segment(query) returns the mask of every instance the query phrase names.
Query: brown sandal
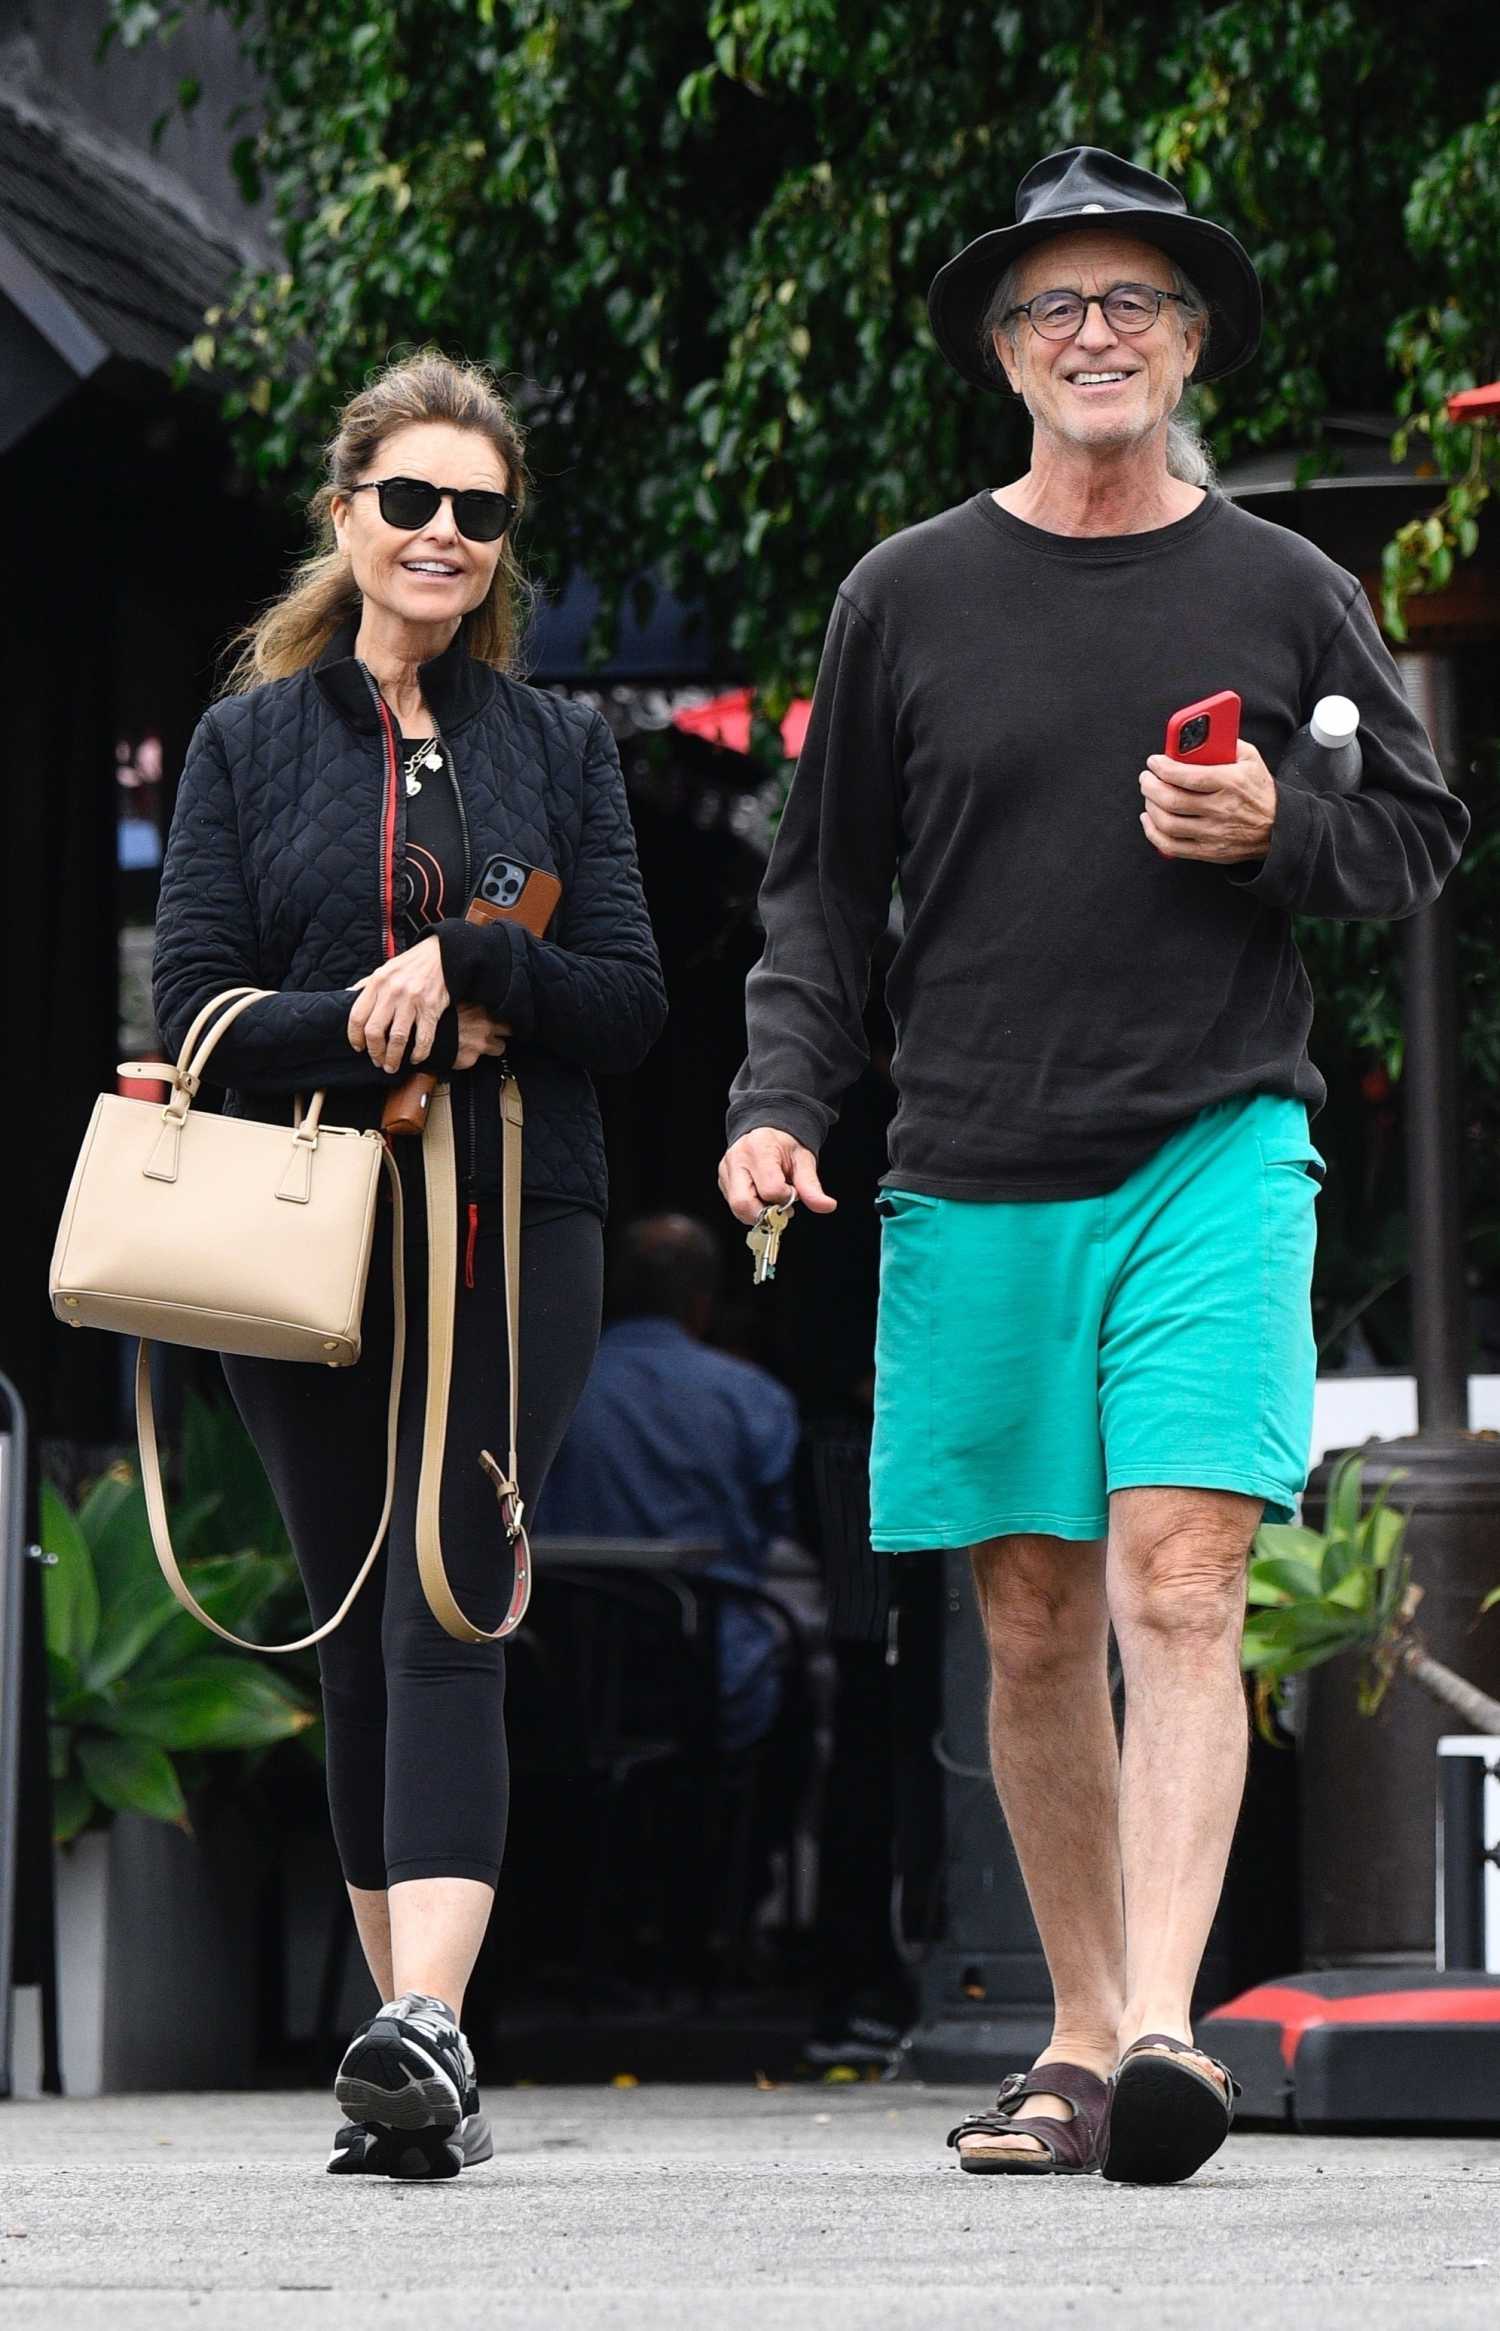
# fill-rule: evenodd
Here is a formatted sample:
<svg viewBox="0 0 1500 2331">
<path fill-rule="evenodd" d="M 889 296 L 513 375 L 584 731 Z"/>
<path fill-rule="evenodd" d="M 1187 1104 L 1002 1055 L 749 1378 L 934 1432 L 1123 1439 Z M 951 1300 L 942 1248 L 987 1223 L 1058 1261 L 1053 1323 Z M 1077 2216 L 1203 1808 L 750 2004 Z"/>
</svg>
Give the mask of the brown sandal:
<svg viewBox="0 0 1500 2331">
<path fill-rule="evenodd" d="M 1227 2067 L 1198 2047 L 1166 2034 L 1145 2034 L 1126 2050 L 1113 2078 L 1101 2169 L 1107 2181 L 1149 2184 L 1178 2182 L 1192 2175 L 1221 2147 L 1231 2128 L 1240 2087 Z M 1222 2077 L 1222 2085 L 1192 2062 L 1211 2064 Z"/>
<path fill-rule="evenodd" d="M 1108 2083 L 1085 2068 L 1055 2060 L 1036 2065 L 1031 2072 L 1011 2074 L 1000 2087 L 993 2110 L 968 2117 L 950 2132 L 946 2144 L 959 2150 L 959 2166 L 966 2171 L 983 2174 L 1054 2175 L 1088 2174 L 1098 2170 L 1100 2141 L 1108 2110 L 1110 2092 Z M 959 2140 L 973 2134 L 1034 2137 L 1044 2150 L 1037 2152 L 964 2154 Z M 1028 2095 L 1060 2095 L 1073 2109 L 1068 2120 L 1046 2115 L 1016 2120 L 1016 2109 Z"/>
</svg>

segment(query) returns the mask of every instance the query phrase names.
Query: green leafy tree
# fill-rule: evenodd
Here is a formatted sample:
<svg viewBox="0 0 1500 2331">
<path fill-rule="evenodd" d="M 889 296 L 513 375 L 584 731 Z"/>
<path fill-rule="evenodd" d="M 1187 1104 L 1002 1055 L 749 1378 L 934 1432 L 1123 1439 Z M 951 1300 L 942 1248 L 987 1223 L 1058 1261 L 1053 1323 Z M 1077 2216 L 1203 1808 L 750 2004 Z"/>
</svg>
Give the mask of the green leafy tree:
<svg viewBox="0 0 1500 2331">
<path fill-rule="evenodd" d="M 1436 298 L 1398 320 L 1390 335 L 1390 352 L 1404 379 L 1396 403 L 1405 423 L 1393 445 L 1399 458 L 1413 439 L 1426 439 L 1434 465 L 1448 483 L 1439 509 L 1398 529 L 1384 555 L 1384 612 L 1387 628 L 1404 637 L 1403 606 L 1413 591 L 1443 589 L 1452 578 L 1456 562 L 1472 556 L 1478 545 L 1480 513 L 1500 481 L 1500 429 L 1493 424 L 1461 425 L 1448 420 L 1445 400 L 1453 392 L 1500 376 L 1500 87 L 1498 83 L 1487 96 L 1482 118 L 1463 125 L 1418 172 L 1404 214 L 1408 245 L 1430 268 Z"/>
<path fill-rule="evenodd" d="M 1447 432 L 1441 399 L 1500 359 L 1500 174 L 1488 82 L 1500 75 L 1500 36 L 1491 13 L 1447 0 L 1419 12 L 1346 0 L 1240 0 L 1206 11 L 1193 0 L 1036 0 L 1027 8 L 916 0 L 198 0 L 116 0 L 115 25 L 129 42 L 169 33 L 194 8 L 231 18 L 266 90 L 262 119 L 234 147 L 245 191 L 266 194 L 285 267 L 247 277 L 194 343 L 194 361 L 222 378 L 243 449 L 266 474 L 303 485 L 332 405 L 394 345 L 433 339 L 491 362 L 523 384 L 539 490 L 534 545 L 554 578 L 577 559 L 614 592 L 653 563 L 709 610 L 721 648 L 776 700 L 809 681 L 836 583 L 863 548 L 1020 462 L 1017 410 L 958 386 L 925 328 L 924 288 L 941 259 L 1008 210 L 1016 180 L 1048 148 L 1087 137 L 1168 173 L 1245 238 L 1267 285 L 1267 337 L 1256 365 L 1201 394 L 1217 449 L 1317 436 L 1328 409 L 1390 405 L 1399 371 L 1409 410 L 1463 498 L 1392 569 L 1404 589 L 1471 547 L 1491 452 L 1480 432 Z"/>
</svg>

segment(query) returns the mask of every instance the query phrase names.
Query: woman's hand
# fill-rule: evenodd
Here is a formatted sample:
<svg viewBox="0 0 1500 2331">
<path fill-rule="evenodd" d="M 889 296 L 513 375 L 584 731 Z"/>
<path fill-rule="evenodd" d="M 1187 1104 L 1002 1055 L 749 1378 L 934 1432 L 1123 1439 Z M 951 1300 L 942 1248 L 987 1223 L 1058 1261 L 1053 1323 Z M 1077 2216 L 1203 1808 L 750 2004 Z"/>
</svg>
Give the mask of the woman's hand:
<svg viewBox="0 0 1500 2331">
<path fill-rule="evenodd" d="M 347 1024 L 348 1041 L 355 1050 L 365 1052 L 375 1068 L 390 1073 L 404 1065 L 418 1067 L 431 1051 L 439 1018 L 450 1002 L 443 970 L 441 950 L 437 937 L 431 936 L 385 962 L 356 984 L 359 991 Z M 405 1049 L 415 1030 L 415 1040 L 408 1063 Z"/>
<path fill-rule="evenodd" d="M 498 1056 L 504 1053 L 511 1024 L 493 1018 L 482 1005 L 462 1004 L 458 1007 L 459 1043 L 453 1066 L 455 1071 L 469 1069 L 484 1055 Z"/>
</svg>

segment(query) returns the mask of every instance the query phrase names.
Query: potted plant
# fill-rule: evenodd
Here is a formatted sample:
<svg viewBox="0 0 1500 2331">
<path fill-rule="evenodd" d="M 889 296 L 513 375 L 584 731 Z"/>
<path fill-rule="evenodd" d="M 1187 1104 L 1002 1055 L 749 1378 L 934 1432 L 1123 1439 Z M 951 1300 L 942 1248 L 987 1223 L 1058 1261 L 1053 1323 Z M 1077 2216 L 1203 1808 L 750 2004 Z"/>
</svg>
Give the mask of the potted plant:
<svg viewBox="0 0 1500 2331">
<path fill-rule="evenodd" d="M 1247 1585 L 1250 1610 L 1243 1637 L 1242 1664 L 1253 1677 L 1257 1724 L 1271 1738 L 1273 1713 L 1293 1677 L 1351 1650 L 1363 1655 L 1357 1696 L 1363 1713 L 1376 1713 L 1393 1679 L 1404 1674 L 1478 1733 L 1500 1736 L 1500 1703 L 1427 1652 L 1417 1622 L 1422 1595 L 1403 1547 L 1408 1517 L 1387 1503 L 1387 1491 L 1404 1476 L 1398 1469 L 1387 1475 L 1367 1509 L 1363 1503 L 1361 1458 L 1354 1452 L 1339 1464 L 1330 1483 L 1324 1531 L 1296 1525 L 1263 1525 L 1256 1536 Z M 1481 1613 L 1500 1603 L 1499 1586 L 1480 1605 Z"/>
<path fill-rule="evenodd" d="M 155 1559 L 142 1489 L 131 1468 L 115 1465 L 71 1504 L 54 1484 L 43 1485 L 41 1507 L 51 1769 L 58 1901 L 60 2012 L 65 2088 L 78 2095 L 106 2088 L 233 2084 L 251 2071 L 255 1863 L 259 1841 L 234 1790 L 215 1786 L 215 1777 L 318 1724 L 298 1675 L 220 1645 L 170 1594 Z M 275 1515 L 262 1481 L 246 1489 L 237 1418 L 190 1403 L 173 1533 L 190 1585 L 207 1612 L 237 1632 L 251 1631 L 295 1579 Z M 247 1525 L 268 1543 L 246 1542 Z"/>
</svg>

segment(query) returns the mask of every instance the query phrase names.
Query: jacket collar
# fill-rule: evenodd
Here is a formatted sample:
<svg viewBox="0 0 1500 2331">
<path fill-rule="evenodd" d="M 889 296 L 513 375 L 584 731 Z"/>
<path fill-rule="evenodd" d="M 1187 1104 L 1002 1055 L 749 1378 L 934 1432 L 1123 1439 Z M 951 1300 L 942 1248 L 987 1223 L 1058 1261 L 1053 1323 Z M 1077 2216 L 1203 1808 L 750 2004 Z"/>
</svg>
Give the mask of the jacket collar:
<svg viewBox="0 0 1500 2331">
<path fill-rule="evenodd" d="M 496 687 L 494 670 L 469 656 L 462 625 L 447 648 L 420 667 L 422 691 L 442 734 L 449 735 L 487 705 Z M 313 676 L 322 694 L 347 725 L 361 733 L 376 733 L 380 727 L 374 689 L 365 667 L 353 655 L 359 621 L 352 615 L 332 638 L 313 668 Z"/>
</svg>

